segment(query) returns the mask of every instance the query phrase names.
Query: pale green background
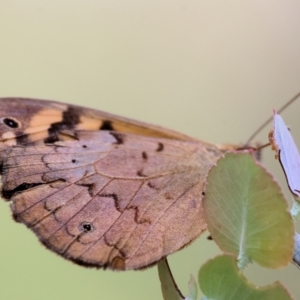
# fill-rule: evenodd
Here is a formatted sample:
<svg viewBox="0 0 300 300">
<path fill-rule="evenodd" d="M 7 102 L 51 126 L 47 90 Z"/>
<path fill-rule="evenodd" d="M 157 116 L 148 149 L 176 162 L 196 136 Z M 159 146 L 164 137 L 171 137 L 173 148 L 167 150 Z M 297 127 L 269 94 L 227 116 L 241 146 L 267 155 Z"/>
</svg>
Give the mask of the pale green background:
<svg viewBox="0 0 300 300">
<path fill-rule="evenodd" d="M 271 115 L 272 108 L 277 108 L 300 90 L 300 1 L 266 1 L 156 0 L 149 1 L 119 0 L 62 1 L 0 0 L 0 95 L 53 99 L 88 106 L 161 125 L 216 143 L 237 143 L 245 141 L 254 130 Z M 147 270 L 122 273 L 82 268 L 62 259 L 41 246 L 34 235 L 22 225 L 17 224 L 11 220 L 8 203 L 0 202 L 0 299 L 161 299 L 156 267 Z M 190 273 L 196 275 L 200 265 L 220 252 L 213 242 L 206 241 L 206 234 L 190 247 L 170 257 L 170 263 L 180 287 L 185 292 Z M 253 266 L 246 272 L 255 283 L 270 283 L 277 279 L 282 280 L 293 292 L 295 299 L 300 299 L 300 271 L 290 264 L 286 269 L 275 272 L 266 271 Z M 291 107 L 283 114 L 295 137 L 299 137 L 299 102 Z M 264 160 L 285 186 L 284 178 L 270 151 L 264 151 Z M 266 131 L 256 139 L 262 142 L 268 141 Z"/>
</svg>

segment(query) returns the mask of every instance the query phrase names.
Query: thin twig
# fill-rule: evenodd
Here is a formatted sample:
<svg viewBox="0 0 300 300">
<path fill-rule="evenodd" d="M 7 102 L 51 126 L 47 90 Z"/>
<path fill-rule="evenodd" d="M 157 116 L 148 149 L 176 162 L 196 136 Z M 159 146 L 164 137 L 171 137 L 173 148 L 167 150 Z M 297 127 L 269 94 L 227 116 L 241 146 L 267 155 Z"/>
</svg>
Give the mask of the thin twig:
<svg viewBox="0 0 300 300">
<path fill-rule="evenodd" d="M 260 126 L 250 137 L 247 141 L 245 145 L 249 145 L 249 144 L 262 129 L 263 129 L 272 121 L 273 117 L 274 116 L 272 116 Z M 291 99 L 277 111 L 279 113 L 286 109 L 289 105 L 293 103 L 300 95 L 300 92 L 299 92 Z"/>
</svg>

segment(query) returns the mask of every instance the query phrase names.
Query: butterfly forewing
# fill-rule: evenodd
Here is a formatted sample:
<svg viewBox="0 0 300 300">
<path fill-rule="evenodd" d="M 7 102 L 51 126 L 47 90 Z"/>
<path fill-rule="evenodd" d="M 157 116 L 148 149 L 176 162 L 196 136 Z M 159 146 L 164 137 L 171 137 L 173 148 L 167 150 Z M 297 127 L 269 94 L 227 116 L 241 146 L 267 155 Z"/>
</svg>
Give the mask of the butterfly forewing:
<svg viewBox="0 0 300 300">
<path fill-rule="evenodd" d="M 92 110 L 51 102 L 17 99 L 10 101 L 6 99 L 0 101 L 0 108 L 3 107 L 2 122 L 0 129 L 1 139 L 2 183 L 2 196 L 12 201 L 12 210 L 16 220 L 24 223 L 35 232 L 41 241 L 49 248 L 69 259 L 84 265 L 117 269 L 139 269 L 150 265 L 191 242 L 206 228 L 201 203 L 204 182 L 208 170 L 223 152 L 219 147 L 189 139 L 181 134 L 113 116 Z"/>
<path fill-rule="evenodd" d="M 128 133 L 139 134 L 145 136 L 176 139 L 177 140 L 196 140 L 183 134 L 156 126 L 128 119 L 100 111 L 77 106 L 50 101 L 37 100 L 21 98 L 0 98 L 0 138 L 2 142 L 0 146 L 0 150 L 7 146 L 18 145 L 26 145 L 31 143 L 40 141 L 50 143 L 68 138 L 60 132 L 64 130 L 74 131 L 78 130 L 107 130 Z"/>
</svg>

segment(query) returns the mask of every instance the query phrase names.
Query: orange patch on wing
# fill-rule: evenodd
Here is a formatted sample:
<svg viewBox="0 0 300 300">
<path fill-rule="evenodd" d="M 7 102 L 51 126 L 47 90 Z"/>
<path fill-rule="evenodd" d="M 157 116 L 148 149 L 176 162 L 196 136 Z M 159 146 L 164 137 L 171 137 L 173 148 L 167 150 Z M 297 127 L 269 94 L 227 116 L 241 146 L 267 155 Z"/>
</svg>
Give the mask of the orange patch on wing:
<svg viewBox="0 0 300 300">
<path fill-rule="evenodd" d="M 40 127 L 42 125 L 48 125 L 48 128 L 51 124 L 62 121 L 63 117 L 63 111 L 50 108 L 46 108 L 36 113 L 38 114 L 33 115 L 29 123 L 28 128 L 36 127 Z"/>
<path fill-rule="evenodd" d="M 102 120 L 98 119 L 93 119 L 88 117 L 82 116 L 80 118 L 80 123 L 76 125 L 76 129 L 79 130 L 99 130 L 102 124 Z"/>
</svg>

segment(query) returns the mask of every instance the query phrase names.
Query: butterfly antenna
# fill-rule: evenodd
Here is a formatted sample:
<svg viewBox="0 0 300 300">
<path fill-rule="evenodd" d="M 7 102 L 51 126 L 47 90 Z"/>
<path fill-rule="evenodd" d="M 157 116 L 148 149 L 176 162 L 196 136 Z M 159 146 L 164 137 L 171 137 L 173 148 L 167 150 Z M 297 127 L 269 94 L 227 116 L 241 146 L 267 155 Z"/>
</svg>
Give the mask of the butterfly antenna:
<svg viewBox="0 0 300 300">
<path fill-rule="evenodd" d="M 272 116 L 264 122 L 250 137 L 245 144 L 245 145 L 249 145 L 249 144 L 257 135 L 260 132 L 273 120 L 273 116 Z M 300 92 L 299 92 L 284 105 L 276 112 L 279 113 L 283 111 L 291 104 L 300 97 Z"/>
</svg>

